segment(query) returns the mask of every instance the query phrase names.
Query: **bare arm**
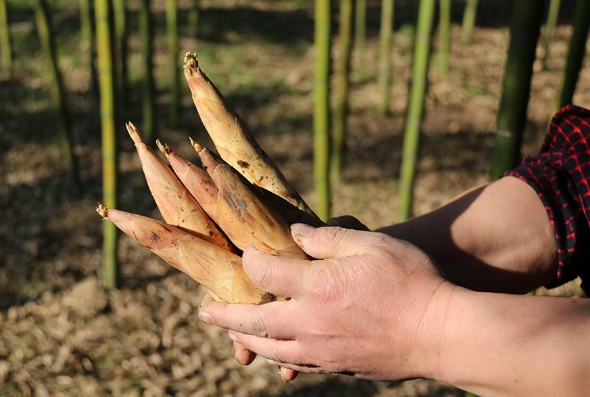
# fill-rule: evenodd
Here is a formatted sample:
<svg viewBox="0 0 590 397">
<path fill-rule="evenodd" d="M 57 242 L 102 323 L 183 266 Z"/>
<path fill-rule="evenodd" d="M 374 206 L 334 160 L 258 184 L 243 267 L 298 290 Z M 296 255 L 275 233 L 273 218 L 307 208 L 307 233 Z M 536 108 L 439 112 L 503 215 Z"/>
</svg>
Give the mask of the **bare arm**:
<svg viewBox="0 0 590 397">
<path fill-rule="evenodd" d="M 556 249 L 553 230 L 542 203 L 532 188 L 516 178 L 506 177 L 494 183 L 473 189 L 432 212 L 412 219 L 406 222 L 377 230 L 393 237 L 408 241 L 419 247 L 435 259 L 449 280 L 456 284 L 473 290 L 512 293 L 525 293 L 548 283 L 554 275 L 556 263 Z M 332 224 L 360 230 L 365 226 L 350 216 L 333 220 Z M 245 365 L 251 363 L 255 356 L 235 342 L 237 361 Z M 284 379 L 293 379 L 291 374 Z"/>
<path fill-rule="evenodd" d="M 344 373 L 367 379 L 398 380 L 419 377 L 435 378 L 484 396 L 584 396 L 590 386 L 590 358 L 587 353 L 590 348 L 590 302 L 567 298 L 521 296 L 470 291 L 444 280 L 428 256 L 412 245 L 378 233 L 332 228 L 315 229 L 298 225 L 293 228 L 295 240 L 310 256 L 323 259 L 312 262 L 273 256 L 250 249 L 245 251 L 243 262 L 246 273 L 260 288 L 293 299 L 259 306 L 206 302 L 201 305 L 199 317 L 206 322 L 230 329 L 232 339 L 275 364 L 298 371 L 317 373 L 333 372 Z"/>
<path fill-rule="evenodd" d="M 568 298 L 538 297 L 473 292 L 458 287 L 449 297 L 448 309 L 438 324 L 445 325 L 441 333 L 437 364 L 431 376 L 483 396 L 586 396 L 590 387 L 590 357 L 587 353 L 590 348 L 590 301 Z"/>
<path fill-rule="evenodd" d="M 552 227 L 542 203 L 533 189 L 524 182 L 512 177 L 506 177 L 494 183 L 474 189 L 458 197 L 449 203 L 429 213 L 412 219 L 404 223 L 382 228 L 378 230 L 393 237 L 409 241 L 423 250 L 436 260 L 449 280 L 458 285 L 480 291 L 515 293 L 524 293 L 548 283 L 555 272 L 556 260 L 556 246 Z"/>
</svg>

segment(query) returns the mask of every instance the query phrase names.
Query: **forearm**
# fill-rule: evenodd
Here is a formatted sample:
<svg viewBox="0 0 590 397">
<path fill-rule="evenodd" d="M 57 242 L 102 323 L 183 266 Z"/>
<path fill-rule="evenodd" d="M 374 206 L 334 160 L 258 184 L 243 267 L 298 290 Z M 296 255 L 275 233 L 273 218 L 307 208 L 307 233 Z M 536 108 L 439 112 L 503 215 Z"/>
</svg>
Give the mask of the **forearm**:
<svg viewBox="0 0 590 397">
<path fill-rule="evenodd" d="M 448 279 L 454 283 L 474 290 L 516 293 L 524 293 L 547 283 L 553 275 L 556 261 L 556 248 L 552 228 L 543 205 L 531 187 L 516 178 L 506 177 L 492 184 L 474 189 L 432 212 L 412 219 L 406 222 L 377 230 L 397 238 L 409 241 L 425 251 L 438 262 Z"/>
<path fill-rule="evenodd" d="M 445 326 L 436 330 L 440 333 L 439 351 L 434 356 L 439 358 L 431 376 L 483 396 L 555 396 L 560 395 L 579 396 L 586 395 L 590 385 L 590 357 L 587 353 L 590 348 L 590 302 L 578 299 L 522 296 L 473 292 L 457 287 L 451 294 L 446 311 L 439 320 Z"/>
</svg>

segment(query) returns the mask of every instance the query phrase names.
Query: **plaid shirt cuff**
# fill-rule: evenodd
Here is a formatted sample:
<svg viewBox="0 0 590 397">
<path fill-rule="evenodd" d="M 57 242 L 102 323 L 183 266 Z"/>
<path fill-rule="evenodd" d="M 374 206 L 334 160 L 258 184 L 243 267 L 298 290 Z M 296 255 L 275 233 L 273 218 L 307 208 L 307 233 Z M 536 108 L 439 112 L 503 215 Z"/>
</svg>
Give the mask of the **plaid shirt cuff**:
<svg viewBox="0 0 590 397">
<path fill-rule="evenodd" d="M 553 117 L 539 155 L 525 157 L 517 168 L 503 175 L 516 177 L 528 183 L 536 192 L 544 205 L 555 234 L 558 262 L 554 278 L 546 287 L 552 288 L 563 284 L 580 276 L 582 280 L 582 287 L 588 294 L 590 277 L 590 230 L 589 226 L 590 202 L 590 110 L 568 104 Z"/>
</svg>

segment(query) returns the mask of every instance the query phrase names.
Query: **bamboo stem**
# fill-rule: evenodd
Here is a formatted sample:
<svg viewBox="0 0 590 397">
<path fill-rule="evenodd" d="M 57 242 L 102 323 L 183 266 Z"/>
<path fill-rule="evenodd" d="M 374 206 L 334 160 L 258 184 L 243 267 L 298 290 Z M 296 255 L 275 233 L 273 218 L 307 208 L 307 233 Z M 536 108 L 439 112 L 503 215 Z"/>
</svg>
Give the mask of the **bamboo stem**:
<svg viewBox="0 0 590 397">
<path fill-rule="evenodd" d="M 467 0 L 467 2 L 464 13 L 463 17 L 462 30 L 462 44 L 470 44 L 472 40 L 473 29 L 475 25 L 477 9 L 478 0 Z M 538 4 L 535 6 L 538 7 Z"/>
<path fill-rule="evenodd" d="M 379 111 L 381 115 L 385 115 L 388 111 L 389 103 L 390 72 L 391 56 L 391 44 L 394 13 L 394 0 L 382 0 L 382 6 L 380 32 L 379 63 L 379 70 L 378 83 L 380 96 Z"/>
<path fill-rule="evenodd" d="M 95 4 L 97 57 L 99 73 L 102 150 L 103 178 L 103 198 L 105 205 L 115 209 L 117 202 L 117 145 L 115 124 L 116 120 L 115 85 L 114 74 L 115 70 L 113 61 L 112 32 L 110 18 L 110 0 L 94 0 Z M 117 288 L 119 281 L 119 275 L 117 259 L 118 234 L 117 228 L 112 224 L 106 221 L 103 225 L 103 251 L 102 255 L 104 271 L 104 279 L 105 287 L 109 289 Z"/>
<path fill-rule="evenodd" d="M 127 60 L 128 50 L 127 37 L 128 39 L 127 22 L 127 10 L 125 6 L 125 0 L 113 0 L 115 29 L 116 55 L 116 63 L 118 79 L 120 83 L 119 88 L 119 97 L 121 105 L 127 105 L 128 101 L 127 94 L 129 85 Z"/>
<path fill-rule="evenodd" d="M 511 33 L 510 44 L 504 77 L 500 107 L 497 118 L 497 128 L 490 172 L 491 180 L 497 179 L 504 172 L 516 166 L 520 157 L 522 138 L 527 119 L 526 115 L 528 104 L 533 66 L 543 13 L 542 7 L 538 7 L 538 0 L 515 0 L 511 24 Z"/>
<path fill-rule="evenodd" d="M 188 36 L 192 38 L 198 38 L 199 28 L 199 0 L 192 0 L 188 15 Z"/>
<path fill-rule="evenodd" d="M 346 118 L 348 110 L 349 82 L 352 37 L 353 9 L 353 0 L 341 0 L 340 6 L 339 46 L 339 50 L 336 67 L 336 103 L 332 128 L 331 162 L 330 166 L 331 178 L 331 182 L 340 182 L 341 176 L 343 157 L 343 152 L 345 147 L 346 127 Z"/>
<path fill-rule="evenodd" d="M 69 175 L 71 181 L 76 188 L 79 188 L 79 183 L 77 162 L 73 151 L 71 139 L 71 122 L 65 93 L 61 76 L 59 70 L 55 53 L 55 47 L 48 8 L 44 0 L 37 0 L 35 16 L 37 29 L 42 50 L 47 61 L 47 65 L 51 80 L 51 91 L 54 106 L 59 118 L 60 126 L 60 144 L 62 153 Z"/>
<path fill-rule="evenodd" d="M 329 157 L 330 153 L 329 146 L 329 82 L 330 60 L 330 11 L 331 7 L 330 0 L 315 0 L 315 48 L 316 46 L 314 81 L 314 115 L 313 119 L 314 129 L 314 179 L 317 207 L 317 214 L 324 222 L 329 218 L 330 210 L 330 200 Z"/>
<path fill-rule="evenodd" d="M 578 0 L 575 11 L 574 30 L 571 39 L 565 68 L 562 75 L 557 97 L 557 101 L 555 111 L 568 104 L 572 103 L 575 90 L 586 51 L 586 43 L 590 25 L 590 3 L 586 0 Z"/>
<path fill-rule="evenodd" d="M 94 37 L 92 19 L 93 21 L 93 11 L 90 0 L 79 0 L 81 28 L 81 38 L 84 48 L 87 52 L 88 62 L 90 69 L 91 89 L 98 99 L 99 93 L 99 87 L 96 67 L 95 62 L 96 51 Z"/>
<path fill-rule="evenodd" d="M 409 218 L 412 214 L 413 189 L 416 171 L 420 133 L 420 126 L 423 112 L 428 70 L 430 47 L 430 37 L 436 0 L 421 0 L 419 10 L 417 31 L 415 40 L 412 70 L 412 80 L 405 129 L 399 189 L 398 220 L 403 221 Z"/>
<path fill-rule="evenodd" d="M 438 55 L 439 69 L 444 76 L 448 75 L 449 67 L 450 38 L 451 6 L 451 0 L 440 0 L 439 23 L 439 51 Z"/>
<path fill-rule="evenodd" d="M 355 19 L 355 39 L 354 46 L 356 54 L 356 59 L 361 60 L 364 56 L 364 51 L 366 35 L 366 18 L 367 0 L 356 0 L 355 11 L 354 9 Z"/>
<path fill-rule="evenodd" d="M 0 60 L 2 68 L 10 72 L 12 68 L 12 52 L 10 36 L 9 23 L 9 13 L 6 2 L 5 0 L 0 0 L 0 47 L 2 51 Z"/>
<path fill-rule="evenodd" d="M 548 15 L 544 30 L 543 31 L 543 45 L 544 49 L 543 56 L 542 60 L 543 70 L 548 70 L 548 61 L 550 46 L 551 42 L 553 41 L 555 29 L 558 17 L 561 0 L 551 0 L 550 3 Z"/>
<path fill-rule="evenodd" d="M 142 105 L 143 113 L 143 119 L 142 128 L 145 141 L 152 144 L 156 134 L 155 128 L 154 105 L 155 85 L 153 75 L 153 60 L 152 51 L 153 33 L 152 18 L 150 10 L 150 0 L 140 0 L 139 19 L 140 31 L 140 35 L 142 43 L 142 48 L 141 53 L 144 69 Z"/>
<path fill-rule="evenodd" d="M 179 55 L 177 8 L 176 0 L 166 0 L 167 41 L 168 43 L 169 63 L 171 68 L 170 73 L 171 78 L 170 83 L 170 124 L 173 129 L 178 128 L 180 113 L 180 71 L 178 59 Z"/>
</svg>

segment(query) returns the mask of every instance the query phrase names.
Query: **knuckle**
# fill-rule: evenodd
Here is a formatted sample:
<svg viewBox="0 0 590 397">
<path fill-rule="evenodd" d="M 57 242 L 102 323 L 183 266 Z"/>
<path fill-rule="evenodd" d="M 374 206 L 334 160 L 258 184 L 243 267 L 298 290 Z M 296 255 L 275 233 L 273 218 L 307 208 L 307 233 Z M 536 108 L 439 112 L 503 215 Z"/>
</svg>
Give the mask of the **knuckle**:
<svg viewBox="0 0 590 397">
<path fill-rule="evenodd" d="M 273 271 L 271 266 L 266 266 L 260 273 L 257 282 L 258 286 L 262 289 L 266 291 L 271 287 L 273 278 Z"/>
<path fill-rule="evenodd" d="M 395 240 L 393 238 L 386 234 L 379 232 L 374 232 L 373 235 L 373 244 L 377 246 L 387 248 L 391 248 L 392 245 Z"/>
<path fill-rule="evenodd" d="M 257 311 L 250 319 L 250 329 L 253 335 L 260 337 L 267 337 L 268 335 L 264 321 L 264 319 L 262 313 L 258 312 Z"/>
<path fill-rule="evenodd" d="M 336 266 L 317 266 L 318 268 L 314 270 L 313 274 L 308 277 L 306 281 L 306 297 L 310 298 L 319 303 L 323 303 L 332 302 L 336 299 L 341 299 L 343 288 L 345 291 L 345 281 L 344 281 L 341 269 Z"/>
<path fill-rule="evenodd" d="M 270 352 L 272 356 L 271 359 L 272 359 L 279 362 L 286 362 L 284 359 L 284 352 L 280 349 L 278 344 L 274 342 L 271 346 L 271 352 Z"/>
<path fill-rule="evenodd" d="M 320 237 L 321 243 L 328 243 L 335 247 L 339 246 L 346 232 L 346 230 L 342 228 L 338 227 L 328 227 L 323 229 Z"/>
</svg>

